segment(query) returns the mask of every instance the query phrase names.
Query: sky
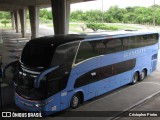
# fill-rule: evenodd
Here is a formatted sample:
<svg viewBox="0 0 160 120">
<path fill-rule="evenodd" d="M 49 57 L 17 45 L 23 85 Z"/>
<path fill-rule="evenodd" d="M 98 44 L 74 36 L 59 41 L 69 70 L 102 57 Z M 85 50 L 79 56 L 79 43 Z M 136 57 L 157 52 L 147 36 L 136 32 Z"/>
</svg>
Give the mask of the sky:
<svg viewBox="0 0 160 120">
<path fill-rule="evenodd" d="M 94 9 L 102 10 L 102 1 L 103 1 L 103 9 L 104 11 L 108 9 L 109 9 L 109 7 L 116 5 L 117 5 L 121 8 L 125 8 L 129 6 L 141 6 L 148 7 L 153 5 L 154 4 L 154 0 L 96 0 L 95 1 L 85 2 L 73 4 L 71 6 L 71 11 L 80 10 L 85 11 L 89 10 Z M 155 0 L 155 3 L 159 5 L 160 5 L 160 0 Z"/>
</svg>

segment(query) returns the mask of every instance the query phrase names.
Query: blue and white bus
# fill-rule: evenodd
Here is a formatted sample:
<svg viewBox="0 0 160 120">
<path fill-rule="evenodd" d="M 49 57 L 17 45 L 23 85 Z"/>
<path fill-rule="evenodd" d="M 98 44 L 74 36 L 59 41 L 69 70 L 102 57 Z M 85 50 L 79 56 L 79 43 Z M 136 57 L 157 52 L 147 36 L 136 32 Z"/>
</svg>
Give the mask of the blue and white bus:
<svg viewBox="0 0 160 120">
<path fill-rule="evenodd" d="M 24 48 L 20 59 L 10 64 L 13 68 L 13 72 L 14 76 L 13 79 L 15 87 L 15 102 L 17 106 L 26 111 L 40 111 L 48 115 L 60 111 L 70 107 L 73 108 L 77 108 L 82 102 L 103 94 L 113 90 L 129 83 L 134 84 L 139 81 L 143 81 L 146 76 L 151 74 L 156 69 L 158 52 L 158 42 L 159 34 L 154 31 L 142 31 L 127 31 L 100 33 L 93 35 L 66 35 L 50 36 L 38 38 L 31 40 L 26 44 Z"/>
</svg>

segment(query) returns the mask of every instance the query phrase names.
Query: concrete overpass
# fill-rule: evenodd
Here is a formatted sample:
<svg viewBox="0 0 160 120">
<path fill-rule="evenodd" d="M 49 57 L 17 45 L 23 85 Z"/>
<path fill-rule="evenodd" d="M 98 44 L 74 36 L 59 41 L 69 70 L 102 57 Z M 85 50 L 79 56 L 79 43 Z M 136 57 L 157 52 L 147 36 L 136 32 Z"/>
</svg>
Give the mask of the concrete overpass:
<svg viewBox="0 0 160 120">
<path fill-rule="evenodd" d="M 90 1 L 95 1 L 93 0 L 15 0 L 17 1 L 11 0 L 0 0 L 0 11 L 6 11 L 11 13 L 12 29 L 16 29 L 17 34 L 19 32 L 20 32 L 19 24 L 20 22 L 21 26 L 22 37 L 26 37 L 26 11 L 28 8 L 29 12 L 30 21 L 31 29 L 31 34 L 32 34 L 31 38 L 35 38 L 39 36 L 39 9 L 42 8 L 48 7 L 52 7 L 52 14 L 54 17 L 53 22 L 54 26 L 54 30 L 55 34 L 67 34 L 69 30 L 69 20 L 70 10 L 70 6 L 72 3 L 76 3 Z"/>
</svg>

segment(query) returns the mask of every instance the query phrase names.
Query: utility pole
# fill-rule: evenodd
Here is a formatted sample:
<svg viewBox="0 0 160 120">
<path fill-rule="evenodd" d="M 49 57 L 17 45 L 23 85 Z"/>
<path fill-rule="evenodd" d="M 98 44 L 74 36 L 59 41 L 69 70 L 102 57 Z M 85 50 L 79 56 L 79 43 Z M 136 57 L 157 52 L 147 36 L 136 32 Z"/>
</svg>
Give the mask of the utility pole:
<svg viewBox="0 0 160 120">
<path fill-rule="evenodd" d="M 153 13 L 153 25 L 155 28 L 156 24 L 156 16 L 155 12 L 156 12 L 155 0 L 154 1 L 154 5 L 153 8 L 154 6 L 153 10 L 154 8 Z"/>
<path fill-rule="evenodd" d="M 102 23 L 104 23 L 104 11 L 103 4 L 103 0 L 102 1 Z"/>
</svg>

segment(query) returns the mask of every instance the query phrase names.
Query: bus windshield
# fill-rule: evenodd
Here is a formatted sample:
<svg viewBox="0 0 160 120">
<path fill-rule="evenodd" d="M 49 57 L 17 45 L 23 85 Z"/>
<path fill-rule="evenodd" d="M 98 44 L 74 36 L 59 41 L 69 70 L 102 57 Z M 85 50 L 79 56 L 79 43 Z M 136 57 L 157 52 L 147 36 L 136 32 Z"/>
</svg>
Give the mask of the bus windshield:
<svg viewBox="0 0 160 120">
<path fill-rule="evenodd" d="M 54 48 L 52 45 L 45 45 L 31 44 L 27 44 L 24 49 L 22 53 L 21 60 L 22 63 L 27 66 L 34 68 L 38 67 L 42 67 L 44 68 L 48 67 L 51 62 L 52 56 L 53 56 Z"/>
</svg>

